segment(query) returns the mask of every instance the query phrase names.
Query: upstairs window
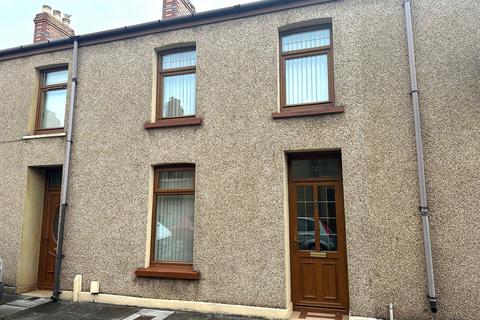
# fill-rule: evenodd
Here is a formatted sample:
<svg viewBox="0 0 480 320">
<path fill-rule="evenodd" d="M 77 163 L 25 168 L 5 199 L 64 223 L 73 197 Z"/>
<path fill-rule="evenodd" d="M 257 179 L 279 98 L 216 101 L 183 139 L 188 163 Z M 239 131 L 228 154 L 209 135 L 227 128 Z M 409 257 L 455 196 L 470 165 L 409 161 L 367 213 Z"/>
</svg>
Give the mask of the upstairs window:
<svg viewBox="0 0 480 320">
<path fill-rule="evenodd" d="M 49 70 L 42 71 L 41 74 L 37 112 L 35 129 L 36 133 L 48 133 L 62 131 L 64 126 L 65 113 L 66 107 L 67 87 L 68 71 L 65 67 L 61 69 Z"/>
<path fill-rule="evenodd" d="M 187 117 L 195 117 L 196 113 L 196 52 L 195 48 L 185 49 L 161 53 L 159 59 L 159 90 L 158 94 L 159 100 L 157 106 L 157 121 L 168 119 Z"/>
<path fill-rule="evenodd" d="M 280 38 L 281 88 L 281 111 L 286 112 L 310 109 L 328 108 L 334 106 L 333 71 L 333 60 L 332 47 L 331 26 L 324 25 L 299 29 L 282 33 Z"/>
</svg>

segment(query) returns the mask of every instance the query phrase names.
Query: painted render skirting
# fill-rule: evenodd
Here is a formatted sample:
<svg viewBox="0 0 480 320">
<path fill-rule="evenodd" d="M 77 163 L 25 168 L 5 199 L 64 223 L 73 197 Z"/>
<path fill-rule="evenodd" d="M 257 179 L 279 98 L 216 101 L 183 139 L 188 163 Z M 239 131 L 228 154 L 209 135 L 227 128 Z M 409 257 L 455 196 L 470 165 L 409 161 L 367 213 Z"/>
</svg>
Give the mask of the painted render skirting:
<svg viewBox="0 0 480 320">
<path fill-rule="evenodd" d="M 288 319 L 292 313 L 292 307 L 291 303 L 287 309 L 281 309 L 235 305 L 222 304 L 202 302 L 158 299 L 145 298 L 106 294 L 102 294 L 94 295 L 88 292 L 78 292 L 78 302 L 89 302 L 142 307 L 149 308 L 164 309 L 195 312 L 208 313 L 256 317 L 262 317 L 272 319 Z M 66 300 L 73 300 L 74 291 L 62 291 L 60 298 Z"/>
</svg>

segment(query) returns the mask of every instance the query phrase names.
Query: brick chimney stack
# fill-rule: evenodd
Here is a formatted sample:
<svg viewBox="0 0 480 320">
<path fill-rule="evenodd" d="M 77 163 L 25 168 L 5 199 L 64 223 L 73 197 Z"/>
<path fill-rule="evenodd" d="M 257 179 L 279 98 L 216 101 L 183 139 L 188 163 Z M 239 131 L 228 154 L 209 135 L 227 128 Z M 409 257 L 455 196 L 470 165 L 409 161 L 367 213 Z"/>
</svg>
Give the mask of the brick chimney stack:
<svg viewBox="0 0 480 320">
<path fill-rule="evenodd" d="M 70 19 L 71 15 L 65 14 L 63 16 L 59 10 L 53 10 L 53 13 L 51 7 L 47 5 L 43 5 L 42 12 L 37 14 L 34 20 L 35 27 L 34 32 L 34 37 L 33 41 L 34 43 L 64 38 L 74 35 L 74 30 L 70 28 Z"/>
<path fill-rule="evenodd" d="M 194 14 L 196 12 L 195 8 L 189 0 L 163 0 L 163 11 L 162 18 L 164 19 L 168 19 L 186 15 Z"/>
</svg>

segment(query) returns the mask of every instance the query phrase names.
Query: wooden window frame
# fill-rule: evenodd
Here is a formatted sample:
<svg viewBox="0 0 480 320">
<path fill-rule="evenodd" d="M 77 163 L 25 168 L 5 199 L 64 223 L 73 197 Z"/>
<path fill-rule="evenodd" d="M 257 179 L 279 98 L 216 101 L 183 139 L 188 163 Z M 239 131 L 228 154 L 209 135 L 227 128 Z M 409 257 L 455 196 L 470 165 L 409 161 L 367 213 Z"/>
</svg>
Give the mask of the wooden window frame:
<svg viewBox="0 0 480 320">
<path fill-rule="evenodd" d="M 200 275 L 198 271 L 193 270 L 193 261 L 192 263 L 161 261 L 155 261 L 156 237 L 157 205 L 157 196 L 162 195 L 195 195 L 195 166 L 192 164 L 177 164 L 175 165 L 167 165 L 154 168 L 154 179 L 153 192 L 152 215 L 151 234 L 150 245 L 149 268 L 140 268 L 135 271 L 136 276 L 142 277 L 161 278 L 188 279 L 194 280 L 199 279 Z M 174 171 L 189 171 L 193 172 L 193 184 L 191 189 L 163 189 L 159 187 L 160 177 L 160 173 L 165 172 L 171 172 Z"/>
<path fill-rule="evenodd" d="M 68 66 L 63 66 L 59 67 L 39 70 L 40 74 L 38 94 L 37 99 L 37 103 L 35 121 L 35 125 L 34 134 L 51 134 L 60 133 L 64 132 L 64 127 L 52 128 L 41 128 L 41 122 L 45 105 L 45 93 L 51 90 L 67 89 L 68 85 Z M 47 74 L 56 71 L 67 71 L 67 82 L 50 85 L 45 84 Z M 65 102 L 65 115 L 66 113 L 67 103 L 67 99 Z"/>
<path fill-rule="evenodd" d="M 157 94 L 155 116 L 155 123 L 146 123 L 144 126 L 145 129 L 150 129 L 166 127 L 201 125 L 202 123 L 202 118 L 197 116 L 197 107 L 195 102 L 195 114 L 178 117 L 163 117 L 163 104 L 164 100 L 163 93 L 163 86 L 164 78 L 168 76 L 191 74 L 196 74 L 196 64 L 192 66 L 163 70 L 163 57 L 168 54 L 192 51 L 196 51 L 196 46 L 190 46 L 188 47 L 176 48 L 159 52 L 157 54 L 158 67 L 157 74 Z"/>
<path fill-rule="evenodd" d="M 275 112 L 271 115 L 274 119 L 281 118 L 288 118 L 292 117 L 316 115 L 330 113 L 339 113 L 344 112 L 344 108 L 340 106 L 335 106 L 334 73 L 333 46 L 333 30 L 331 23 L 298 28 L 279 33 L 279 40 L 280 84 L 280 112 Z M 328 64 L 328 85 L 329 101 L 290 105 L 286 105 L 286 60 L 312 56 L 324 55 L 327 54 Z M 288 35 L 317 30 L 328 29 L 330 36 L 330 41 L 329 45 L 313 48 L 297 50 L 287 52 L 283 52 L 283 37 Z"/>
</svg>

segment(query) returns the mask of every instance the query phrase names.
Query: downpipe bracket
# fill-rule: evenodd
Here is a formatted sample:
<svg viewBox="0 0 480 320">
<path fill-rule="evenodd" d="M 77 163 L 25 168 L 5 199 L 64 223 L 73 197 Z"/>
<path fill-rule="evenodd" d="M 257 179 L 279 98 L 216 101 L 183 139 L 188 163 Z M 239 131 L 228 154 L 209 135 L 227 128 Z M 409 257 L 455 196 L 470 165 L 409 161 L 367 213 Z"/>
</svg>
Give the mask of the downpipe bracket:
<svg viewBox="0 0 480 320">
<path fill-rule="evenodd" d="M 429 302 L 430 304 L 430 308 L 432 313 L 437 313 L 438 310 L 437 305 L 437 299 L 436 297 L 432 297 L 428 296 Z"/>
<path fill-rule="evenodd" d="M 428 207 L 424 207 L 420 206 L 419 209 L 422 216 L 428 216 L 429 209 Z"/>
</svg>

